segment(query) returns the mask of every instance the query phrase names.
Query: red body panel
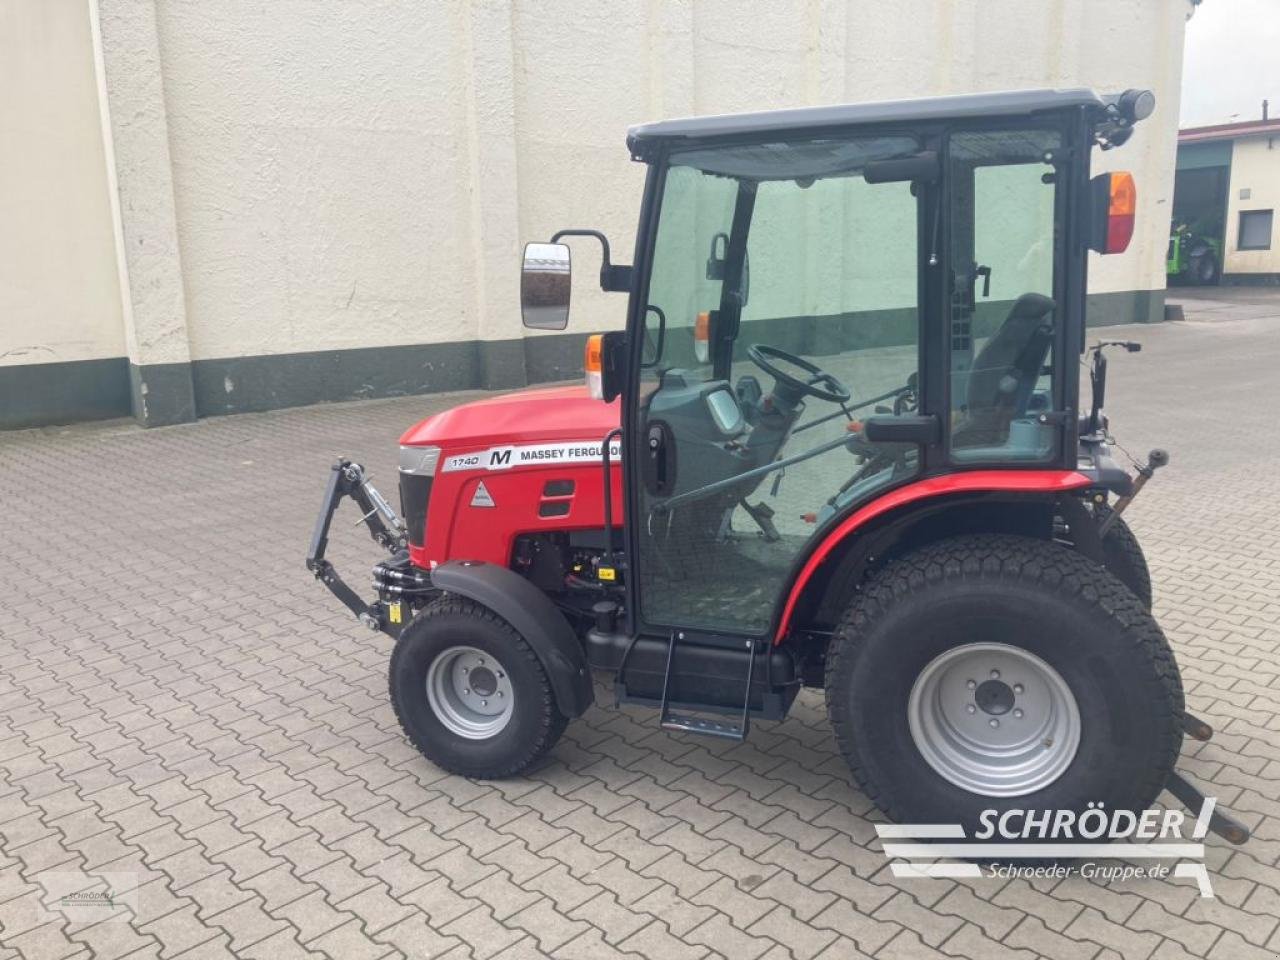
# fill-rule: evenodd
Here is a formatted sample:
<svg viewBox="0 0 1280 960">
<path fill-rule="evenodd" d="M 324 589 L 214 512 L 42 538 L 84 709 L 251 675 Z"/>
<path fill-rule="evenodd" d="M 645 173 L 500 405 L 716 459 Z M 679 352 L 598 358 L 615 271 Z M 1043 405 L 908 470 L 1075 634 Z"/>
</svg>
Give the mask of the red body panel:
<svg viewBox="0 0 1280 960">
<path fill-rule="evenodd" d="M 619 425 L 620 405 L 590 398 L 584 385 L 523 391 L 465 404 L 421 421 L 402 435 L 401 445 L 434 445 L 442 450 L 432 487 L 423 546 L 410 547 L 411 563 L 426 569 L 450 559 L 471 559 L 509 566 L 516 537 L 533 532 L 599 529 L 603 526 L 604 498 L 598 448 L 605 435 Z M 1089 486 L 1090 478 L 1070 470 L 980 470 L 924 479 L 892 491 L 861 508 L 833 529 L 808 559 L 790 590 L 774 641 L 784 638 L 798 601 L 811 577 L 841 542 L 874 518 L 916 501 L 956 493 L 991 491 L 1057 493 Z M 571 449 L 580 443 L 580 459 L 511 463 L 494 470 L 487 461 L 493 451 L 549 444 Z M 623 524 L 623 502 L 620 457 L 611 471 L 614 524 Z M 549 481 L 572 481 L 572 494 L 550 494 L 545 487 Z M 543 517 L 543 505 L 551 502 L 568 503 L 567 512 Z M 450 458 L 478 454 L 475 463 L 450 468 Z M 491 506 L 475 496 L 483 481 Z"/>
<path fill-rule="evenodd" d="M 781 642 L 787 631 L 797 603 L 811 577 L 837 546 L 869 521 L 897 508 L 920 500 L 957 493 L 991 491 L 1058 493 L 1088 486 L 1092 481 L 1087 477 L 1074 471 L 1052 470 L 981 470 L 924 479 L 889 492 L 856 511 L 832 530 L 809 558 L 791 588 L 774 640 L 775 644 Z"/>
<path fill-rule="evenodd" d="M 516 537 L 526 533 L 602 528 L 604 515 L 603 476 L 597 449 L 606 434 L 619 425 L 620 404 L 591 399 L 584 385 L 530 390 L 468 403 L 420 421 L 400 438 L 401 445 L 433 445 L 442 450 L 432 487 L 423 546 L 410 548 L 411 563 L 426 569 L 450 559 L 471 559 L 509 566 Z M 591 458 L 515 463 L 493 470 L 483 455 L 475 466 L 449 469 L 450 459 L 470 454 L 484 454 L 498 448 L 558 445 L 562 451 L 574 441 L 597 451 Z M 621 526 L 623 514 L 621 469 L 612 467 L 613 519 Z M 547 481 L 573 481 L 573 492 L 568 495 L 546 495 Z M 567 513 L 550 516 L 539 515 L 545 502 L 568 503 Z M 492 505 L 472 505 L 481 481 Z"/>
</svg>

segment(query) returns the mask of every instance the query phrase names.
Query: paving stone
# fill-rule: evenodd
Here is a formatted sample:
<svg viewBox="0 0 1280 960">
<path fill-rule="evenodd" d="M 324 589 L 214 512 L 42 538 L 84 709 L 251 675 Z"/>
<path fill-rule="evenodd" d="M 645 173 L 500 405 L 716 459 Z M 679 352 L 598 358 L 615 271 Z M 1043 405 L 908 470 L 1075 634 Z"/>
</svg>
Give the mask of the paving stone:
<svg viewBox="0 0 1280 960">
<path fill-rule="evenodd" d="M 354 919 L 308 942 L 308 946 L 336 958 L 340 957 L 344 960 L 377 960 L 391 952 L 387 945 L 378 942 L 367 935 L 358 920 Z"/>
<path fill-rule="evenodd" d="M 479 906 L 440 929 L 443 933 L 457 936 L 471 947 L 476 957 L 483 960 L 500 952 L 520 939 L 522 935 L 504 926 L 496 920 L 487 906 Z"/>
<path fill-rule="evenodd" d="M 946 953 L 960 956 L 973 960 L 1036 960 L 1036 952 L 1007 946 L 986 936 L 979 927 L 972 924 L 965 924 L 940 947 Z"/>
<path fill-rule="evenodd" d="M 344 911 L 340 911 L 328 903 L 322 891 L 317 889 L 282 906 L 267 910 L 273 918 L 286 920 L 299 931 L 299 941 L 305 945 L 324 934 L 341 926 L 352 919 L 352 915 Z"/>
<path fill-rule="evenodd" d="M 407 957 L 442 957 L 462 942 L 456 938 L 442 935 L 429 925 L 425 916 L 419 912 L 415 912 L 375 934 L 375 939 L 391 946 Z"/>
<path fill-rule="evenodd" d="M 536 941 L 538 949 L 548 954 L 588 930 L 588 924 L 568 917 L 556 910 L 554 904 L 548 898 L 542 898 L 532 905 L 509 917 L 505 925 L 512 928 L 521 929 L 531 934 Z"/>
<path fill-rule="evenodd" d="M 18 464 L 52 502 L 75 502 L 96 517 L 92 548 L 68 562 L 48 552 L 45 526 L 11 497 L 0 506 L 0 925 L 0 957 L 180 957 L 239 955 L 285 960 L 321 949 L 343 956 L 637 956 L 980 958 L 1239 960 L 1280 954 L 1280 601 L 1280 489 L 1255 482 L 1280 470 L 1280 452 L 1255 441 L 1269 430 L 1280 393 L 1273 366 L 1275 327 L 1185 322 L 1141 329 L 1149 361 L 1127 362 L 1110 387 L 1116 422 L 1131 450 L 1169 442 L 1167 411 L 1193 393 L 1199 415 L 1180 423 L 1175 463 L 1126 514 L 1145 546 L 1156 584 L 1156 612 L 1179 657 L 1190 705 L 1218 728 L 1210 744 L 1187 743 L 1181 765 L 1252 826 L 1255 840 L 1239 850 L 1210 837 L 1208 862 L 1218 898 L 1202 899 L 1193 883 L 898 880 L 890 874 L 873 828 L 884 819 L 855 786 L 832 738 L 820 693 L 803 690 L 785 723 L 759 724 L 745 744 L 720 743 L 657 731 L 652 710 L 608 708 L 609 690 L 529 776 L 499 783 L 474 782 L 433 768 L 404 740 L 384 697 L 389 639 L 362 631 L 298 569 L 297 550 L 314 517 L 318 472 L 342 448 L 394 479 L 394 436 L 408 422 L 458 401 L 446 395 L 212 419 L 187 427 L 147 432 L 116 423 L 0 434 L 0 459 Z M 34 872 L 62 868 L 136 874 L 135 923 L 50 924 L 35 913 Z M 364 563 L 375 555 L 358 530 L 335 524 L 333 549 Z M 38 599 L 72 577 L 91 588 L 62 600 L 58 619 Z M 103 452 L 147 466 L 124 479 L 100 471 Z M 1242 405 L 1217 388 L 1227 367 L 1252 398 Z M 276 493 L 267 515 L 244 492 L 265 485 Z M 262 570 L 295 571 L 268 586 Z"/>
<path fill-rule="evenodd" d="M 634 952 L 646 957 L 660 957 L 672 960 L 699 960 L 710 952 L 705 947 L 689 944 L 671 934 L 660 920 L 654 920 L 619 944 L 619 950 Z"/>
<path fill-rule="evenodd" d="M 777 944 L 768 938 L 754 937 L 737 928 L 722 914 L 714 914 L 684 935 L 683 939 L 692 944 L 703 945 L 718 954 L 734 959 L 749 960 L 759 957 Z"/>
</svg>

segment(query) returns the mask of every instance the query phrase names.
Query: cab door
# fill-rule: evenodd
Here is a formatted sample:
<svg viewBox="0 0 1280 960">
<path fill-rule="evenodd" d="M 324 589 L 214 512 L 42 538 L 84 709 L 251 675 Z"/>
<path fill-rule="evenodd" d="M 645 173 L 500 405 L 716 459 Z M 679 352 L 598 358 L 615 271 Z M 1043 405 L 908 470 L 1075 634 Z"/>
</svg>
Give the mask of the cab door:
<svg viewBox="0 0 1280 960">
<path fill-rule="evenodd" d="M 928 255 L 921 238 L 929 232 L 921 199 L 908 181 L 873 182 L 864 173 L 876 164 L 919 154 L 921 144 L 910 135 L 705 146 L 669 155 L 653 237 L 645 308 L 648 344 L 661 344 L 661 354 L 648 356 L 640 376 L 639 405 L 627 455 L 635 490 L 629 516 L 641 624 L 654 629 L 674 628 L 752 636 L 766 633 L 795 562 L 849 508 L 920 474 L 923 456 L 916 443 L 871 443 L 862 424 L 867 417 L 918 419 L 922 281 Z"/>
</svg>

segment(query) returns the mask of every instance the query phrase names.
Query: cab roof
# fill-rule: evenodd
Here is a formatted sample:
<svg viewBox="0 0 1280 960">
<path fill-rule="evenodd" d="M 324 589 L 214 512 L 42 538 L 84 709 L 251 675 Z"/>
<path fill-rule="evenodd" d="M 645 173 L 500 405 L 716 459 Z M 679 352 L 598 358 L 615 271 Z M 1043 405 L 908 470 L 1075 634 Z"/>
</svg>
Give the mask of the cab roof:
<svg viewBox="0 0 1280 960">
<path fill-rule="evenodd" d="M 788 109 L 759 112 L 674 119 L 641 124 L 628 128 L 627 143 L 634 158 L 644 160 L 660 142 L 672 143 L 721 136 L 782 134 L 800 130 L 904 122 L 915 122 L 986 117 L 1025 117 L 1044 111 L 1076 107 L 1105 108 L 1105 101 L 1089 88 L 1046 89 L 1048 88 Z"/>
</svg>

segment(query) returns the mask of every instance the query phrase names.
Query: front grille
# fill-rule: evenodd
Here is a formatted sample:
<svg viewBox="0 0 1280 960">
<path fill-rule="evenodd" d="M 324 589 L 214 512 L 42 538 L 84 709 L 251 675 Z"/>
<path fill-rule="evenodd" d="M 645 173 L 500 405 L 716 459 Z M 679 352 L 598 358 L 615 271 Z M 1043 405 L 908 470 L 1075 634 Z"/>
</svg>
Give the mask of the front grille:
<svg viewBox="0 0 1280 960">
<path fill-rule="evenodd" d="M 438 446 L 423 446 L 401 445 L 399 460 L 401 511 L 411 545 L 421 547 L 425 542 L 425 525 L 432 484 L 441 452 Z"/>
<path fill-rule="evenodd" d="M 425 542 L 425 524 L 433 481 L 433 477 L 401 472 L 400 479 L 401 512 L 406 525 L 409 541 L 412 546 L 422 546 Z"/>
</svg>

